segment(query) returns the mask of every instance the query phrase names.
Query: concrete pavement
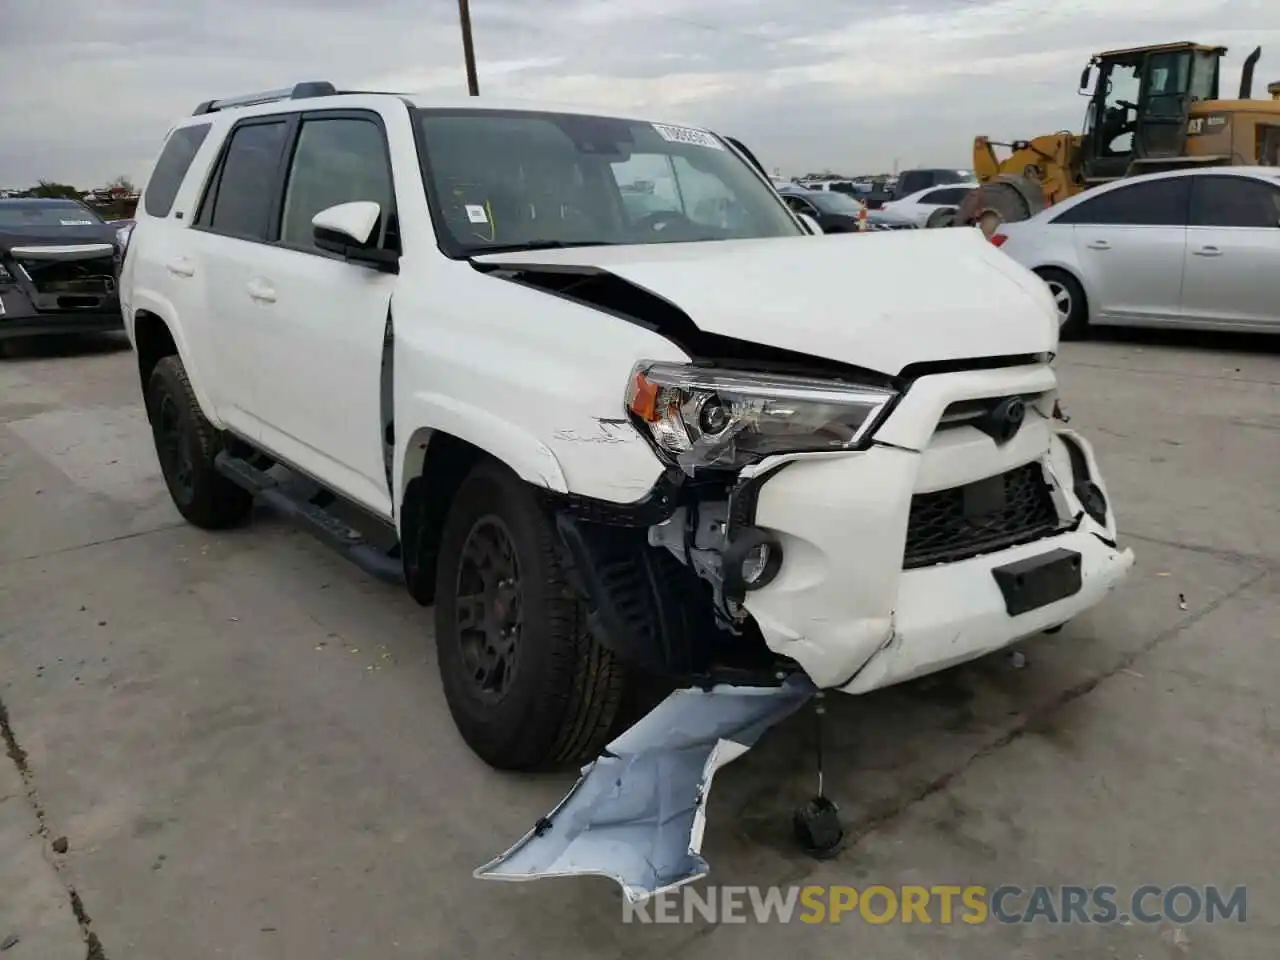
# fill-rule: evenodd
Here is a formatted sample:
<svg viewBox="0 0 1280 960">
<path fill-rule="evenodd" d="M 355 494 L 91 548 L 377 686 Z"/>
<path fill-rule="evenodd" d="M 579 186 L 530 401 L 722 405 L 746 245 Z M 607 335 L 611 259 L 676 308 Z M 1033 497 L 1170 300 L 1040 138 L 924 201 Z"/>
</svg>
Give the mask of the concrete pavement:
<svg viewBox="0 0 1280 960">
<path fill-rule="evenodd" d="M 521 834 L 567 790 L 573 776 L 514 777 L 487 770 L 455 735 L 436 678 L 429 614 L 396 590 L 374 583 L 308 538 L 266 515 L 249 528 L 214 536 L 181 524 L 156 473 L 131 354 L 107 340 L 28 350 L 0 364 L 0 696 L 30 779 L 0 757 L 0 938 L 19 936 L 3 959 L 89 957 L 88 933 L 110 960 L 455 957 L 770 957 L 788 951 L 819 957 L 1270 958 L 1280 927 L 1275 797 L 1280 794 L 1280 657 L 1280 354 L 1268 344 L 1149 337 L 1065 346 L 1059 362 L 1067 412 L 1096 445 L 1138 566 L 1126 587 L 1080 623 L 1023 645 L 1025 668 L 1002 656 L 865 698 L 832 701 L 828 785 L 855 840 L 835 862 L 813 863 L 789 839 L 789 810 L 814 791 L 805 718 L 790 720 L 718 777 L 704 849 L 716 884 L 980 884 L 1249 885 L 1247 924 L 979 925 L 623 925 L 616 888 L 608 880 L 486 885 L 470 871 Z M 52 854 L 50 839 L 64 836 L 67 853 Z"/>
</svg>

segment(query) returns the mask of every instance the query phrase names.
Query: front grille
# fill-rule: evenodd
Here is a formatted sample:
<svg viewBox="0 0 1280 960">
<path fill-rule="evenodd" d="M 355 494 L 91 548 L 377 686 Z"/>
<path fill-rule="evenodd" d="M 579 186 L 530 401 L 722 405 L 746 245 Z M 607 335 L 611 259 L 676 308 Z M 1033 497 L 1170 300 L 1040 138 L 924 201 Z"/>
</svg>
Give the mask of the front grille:
<svg viewBox="0 0 1280 960">
<path fill-rule="evenodd" d="M 911 503 L 904 560 L 907 569 L 956 561 L 1038 539 L 1056 531 L 1059 526 L 1058 516 L 1040 464 L 1033 462 L 1003 474 L 963 486 L 914 496 Z"/>
<path fill-rule="evenodd" d="M 114 290 L 114 261 L 111 255 L 99 258 L 76 260 L 58 260 L 18 259 L 18 264 L 27 275 L 38 293 L 56 295 L 106 295 Z"/>
</svg>

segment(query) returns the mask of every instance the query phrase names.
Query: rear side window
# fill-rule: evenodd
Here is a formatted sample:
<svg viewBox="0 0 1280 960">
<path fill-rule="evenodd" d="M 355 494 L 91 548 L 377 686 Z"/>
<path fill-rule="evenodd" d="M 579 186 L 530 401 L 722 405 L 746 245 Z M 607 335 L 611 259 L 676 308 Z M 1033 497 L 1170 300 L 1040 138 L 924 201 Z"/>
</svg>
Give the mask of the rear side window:
<svg viewBox="0 0 1280 960">
<path fill-rule="evenodd" d="M 920 203 L 925 204 L 958 204 L 972 188 L 968 187 L 949 187 L 932 191 L 921 198 Z"/>
<path fill-rule="evenodd" d="M 1071 224 L 1169 226 L 1187 226 L 1188 218 L 1190 180 L 1184 177 L 1153 181 L 1125 186 L 1084 202 L 1054 219 L 1054 223 Z"/>
<path fill-rule="evenodd" d="M 1280 190 L 1265 183 L 1240 177 L 1211 175 L 1196 177 L 1192 198 L 1192 225 L 1215 227 L 1280 228 Z"/>
<path fill-rule="evenodd" d="M 198 224 L 215 232 L 255 240 L 267 240 L 271 210 L 276 199 L 277 177 L 287 126 L 286 120 L 244 124 L 234 130 L 227 146 L 219 174 L 202 203 Z"/>
<path fill-rule="evenodd" d="M 208 135 L 210 124 L 205 123 L 183 127 L 173 131 L 163 147 L 145 191 L 144 209 L 147 214 L 154 217 L 166 217 L 170 212 L 178 191 L 196 154 Z"/>
</svg>

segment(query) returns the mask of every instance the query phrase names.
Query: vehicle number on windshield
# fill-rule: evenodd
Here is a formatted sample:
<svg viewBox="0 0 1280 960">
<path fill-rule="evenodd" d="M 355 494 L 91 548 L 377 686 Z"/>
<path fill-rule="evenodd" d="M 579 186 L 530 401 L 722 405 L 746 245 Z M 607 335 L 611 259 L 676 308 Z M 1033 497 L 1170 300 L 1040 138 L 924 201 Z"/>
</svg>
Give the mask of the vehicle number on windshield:
<svg viewBox="0 0 1280 960">
<path fill-rule="evenodd" d="M 654 130 L 666 141 L 676 143 L 686 143 L 721 150 L 725 149 L 718 139 L 708 132 L 696 129 L 662 124 L 652 124 Z"/>
</svg>

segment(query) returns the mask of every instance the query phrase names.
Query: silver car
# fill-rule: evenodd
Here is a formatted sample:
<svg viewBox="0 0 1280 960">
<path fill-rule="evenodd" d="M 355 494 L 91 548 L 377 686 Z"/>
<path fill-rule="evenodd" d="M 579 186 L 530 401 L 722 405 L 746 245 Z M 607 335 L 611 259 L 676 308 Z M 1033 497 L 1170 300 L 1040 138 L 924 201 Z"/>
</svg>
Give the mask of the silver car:
<svg viewBox="0 0 1280 960">
<path fill-rule="evenodd" d="M 1086 191 L 1025 221 L 1001 224 L 990 239 L 1007 254 L 1045 279 L 1058 306 L 1063 340 L 1086 336 L 1090 325 L 1159 326 L 1280 333 L 1280 167 L 1217 167 L 1159 173 L 1125 179 Z"/>
</svg>

